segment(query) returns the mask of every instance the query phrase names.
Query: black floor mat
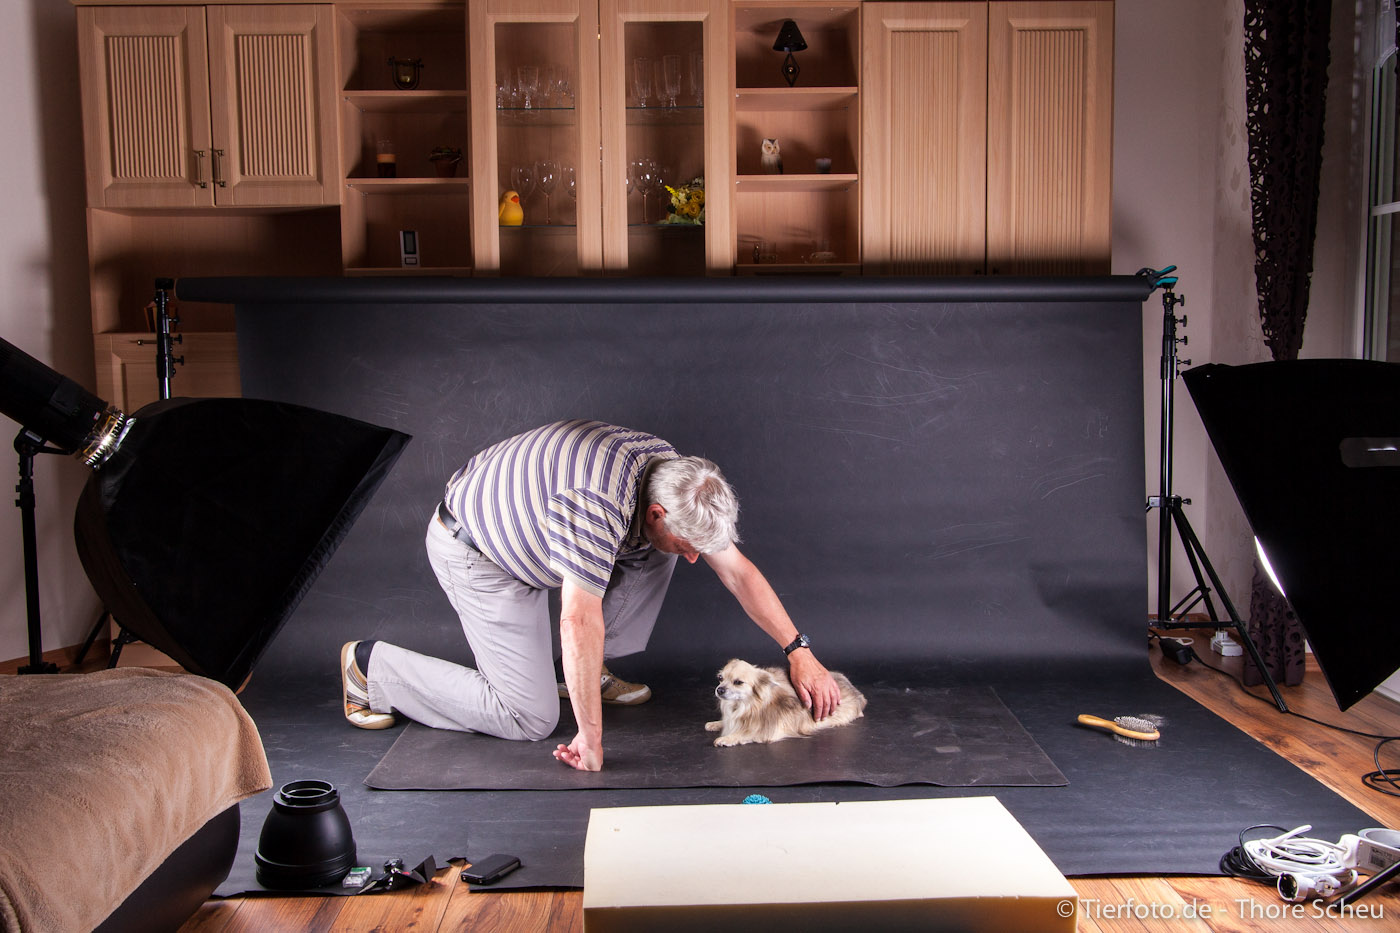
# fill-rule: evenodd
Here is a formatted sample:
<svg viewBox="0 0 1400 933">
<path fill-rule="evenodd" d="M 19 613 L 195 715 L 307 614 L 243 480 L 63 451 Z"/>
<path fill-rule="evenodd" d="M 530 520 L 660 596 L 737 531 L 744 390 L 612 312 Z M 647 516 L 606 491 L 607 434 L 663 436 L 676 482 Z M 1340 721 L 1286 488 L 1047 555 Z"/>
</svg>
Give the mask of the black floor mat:
<svg viewBox="0 0 1400 933">
<path fill-rule="evenodd" d="M 868 704 L 865 715 L 846 726 L 775 744 L 715 748 L 702 724 L 717 715 L 710 681 L 670 682 L 643 707 L 605 707 L 606 768 L 590 774 L 563 767 L 548 753 L 555 745 L 568 742 L 577 730 L 567 701 L 562 702 L 560 725 L 551 739 L 538 743 L 506 742 L 481 734 L 441 731 L 410 723 L 365 782 L 379 790 L 567 790 L 609 788 L 768 787 L 818 783 L 853 782 L 886 787 L 911 784 L 950 786 L 1028 786 L 1065 784 L 1064 777 L 989 687 L 918 688 L 890 685 L 865 688 Z"/>
<path fill-rule="evenodd" d="M 1236 844 L 1239 830 L 1257 823 L 1314 826 L 1310 835 L 1333 839 L 1376 822 L 1307 774 L 1152 675 L 1144 659 L 1142 676 L 1104 679 L 1089 670 L 1071 678 L 1048 671 L 1042 677 L 993 675 L 990 686 L 1069 781 L 1065 786 L 1009 787 L 992 790 L 1066 875 L 1217 874 L 1219 857 Z M 242 697 L 260 728 L 276 784 L 316 777 L 337 784 L 356 837 L 362 864 L 378 866 L 388 857 L 400 857 L 410 866 L 433 854 L 441 865 L 450 857 L 478 858 L 497 851 L 517 854 L 525 865 L 496 887 L 581 887 L 583 846 L 590 809 L 600 807 L 741 802 L 751 789 L 743 787 L 550 791 L 375 791 L 362 782 L 399 736 L 399 729 L 368 733 L 345 724 L 339 708 L 339 685 L 333 670 L 300 677 L 259 672 Z M 751 788 L 778 803 L 987 795 L 988 789 L 910 785 L 887 788 L 847 783 Z M 1127 747 L 1100 731 L 1076 725 L 1075 716 L 1085 712 L 1106 716 L 1155 713 L 1167 718 L 1156 748 Z M 233 872 L 217 893 L 226 895 L 255 890 L 253 852 L 273 794 L 269 791 L 243 805 L 243 834 Z M 923 673 L 906 678 L 886 673 L 857 683 L 937 689 Z M 556 765 L 546 748 L 534 746 L 548 765 Z"/>
</svg>

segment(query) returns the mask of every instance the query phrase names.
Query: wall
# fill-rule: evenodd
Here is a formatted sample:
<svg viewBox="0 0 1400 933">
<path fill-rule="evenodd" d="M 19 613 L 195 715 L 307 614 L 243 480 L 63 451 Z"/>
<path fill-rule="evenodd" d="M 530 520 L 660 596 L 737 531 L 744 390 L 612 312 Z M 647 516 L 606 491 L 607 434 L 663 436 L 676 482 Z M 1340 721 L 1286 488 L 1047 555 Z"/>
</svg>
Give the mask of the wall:
<svg viewBox="0 0 1400 933">
<path fill-rule="evenodd" d="M 22 0 L 0 4 L 0 121 L 8 142 L 0 148 L 4 224 L 0 231 L 0 337 L 91 390 L 93 363 L 87 293 L 86 246 L 80 112 L 73 8 L 55 0 Z M 73 507 L 88 470 L 71 457 L 37 457 L 35 472 L 38 559 L 44 647 L 48 649 L 81 643 L 101 611 L 74 552 L 71 527 Z M 28 655 L 20 512 L 10 501 L 0 506 L 0 661 Z M 20 427 L 0 415 L 0 433 L 8 446 Z M 0 456 L 7 475 L 17 479 L 17 456 Z"/>
<path fill-rule="evenodd" d="M 1181 354 L 1197 362 L 1245 362 L 1265 358 L 1254 305 L 1241 65 L 1243 0 L 1117 0 L 1115 38 L 1114 273 L 1178 264 L 1190 342 Z M 85 233 L 73 10 L 67 3 L 29 0 L 0 5 L 0 48 L 5 80 L 0 115 L 13 143 L 0 149 L 6 223 L 0 230 L 0 271 L 7 300 L 0 308 L 0 335 L 91 389 L 91 345 L 86 304 Z M 1364 134 L 1350 38 L 1357 5 L 1339 2 L 1334 11 L 1334 40 L 1322 217 L 1304 356 L 1354 356 L 1360 223 L 1357 217 L 1358 138 Z M 1253 558 L 1247 528 L 1184 390 L 1175 409 L 1175 492 L 1192 500 L 1186 511 L 1236 603 L 1246 604 Z M 85 471 L 73 461 L 46 456 L 37 468 L 45 646 L 80 643 L 98 610 L 73 552 L 69 516 Z M 0 514 L 0 583 L 13 598 L 0 602 L 0 660 L 26 653 L 18 510 Z M 1147 425 L 1144 497 L 1158 485 L 1161 303 L 1151 300 L 1144 308 L 1143 372 Z M 1145 522 L 1153 591 L 1146 612 L 1155 611 L 1156 513 Z M 1179 554 L 1173 560 L 1173 594 L 1189 590 L 1189 572 Z M 15 425 L 0 417 L 0 429 L 14 431 Z"/>
</svg>

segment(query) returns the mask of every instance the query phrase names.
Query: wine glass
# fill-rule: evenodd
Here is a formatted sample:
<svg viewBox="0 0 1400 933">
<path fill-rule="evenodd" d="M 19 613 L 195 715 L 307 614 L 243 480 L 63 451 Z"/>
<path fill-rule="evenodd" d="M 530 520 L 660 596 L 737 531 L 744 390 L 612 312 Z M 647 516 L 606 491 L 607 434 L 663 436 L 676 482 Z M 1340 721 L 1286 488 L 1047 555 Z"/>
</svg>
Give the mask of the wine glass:
<svg viewBox="0 0 1400 933">
<path fill-rule="evenodd" d="M 668 101 L 667 106 L 674 109 L 677 105 L 677 97 L 680 91 L 682 81 L 681 56 L 677 54 L 666 54 L 662 60 L 662 77 L 665 93 Z"/>
<path fill-rule="evenodd" d="M 522 99 L 521 106 L 525 109 L 530 109 L 538 105 L 538 93 L 540 77 L 538 65 L 521 65 L 518 69 L 518 88 Z"/>
<path fill-rule="evenodd" d="M 633 161 L 633 180 L 636 187 L 642 194 L 642 223 L 647 224 L 649 212 L 647 196 L 654 190 L 657 169 L 655 164 L 651 159 L 643 157 Z"/>
<path fill-rule="evenodd" d="M 688 89 L 693 97 L 696 106 L 703 106 L 704 86 L 703 55 L 698 51 L 691 51 L 689 58 L 690 63 L 688 81 Z"/>
<path fill-rule="evenodd" d="M 557 65 L 551 65 L 547 67 L 546 78 L 546 88 L 545 92 L 553 107 L 570 108 L 574 105 L 572 99 L 573 95 L 569 73 L 567 66 Z"/>
<path fill-rule="evenodd" d="M 652 171 L 649 179 L 652 193 L 663 197 L 663 205 L 666 180 L 672 177 L 672 169 L 668 166 L 663 166 L 652 160 Z M 663 210 L 663 220 L 666 215 Z"/>
<path fill-rule="evenodd" d="M 574 166 L 564 166 L 561 170 L 562 183 L 565 191 L 570 199 L 575 205 L 574 209 L 576 218 L 577 185 L 576 172 Z"/>
<path fill-rule="evenodd" d="M 533 164 L 520 164 L 512 166 L 511 175 L 512 186 L 519 196 L 523 209 L 527 196 L 533 192 L 536 184 L 535 168 Z"/>
<path fill-rule="evenodd" d="M 546 199 L 546 218 L 545 223 L 548 225 L 552 223 L 551 196 L 559 181 L 560 169 L 557 161 L 550 159 L 538 161 L 535 166 L 536 180 Z"/>
<path fill-rule="evenodd" d="M 501 69 L 497 76 L 496 104 L 498 109 L 510 108 L 514 106 L 516 95 L 516 88 L 513 80 L 507 71 Z"/>
<path fill-rule="evenodd" d="M 647 100 L 651 93 L 652 83 L 652 64 L 650 59 L 643 57 L 637 57 L 633 63 L 633 88 L 638 107 L 643 108 L 647 107 Z"/>
<path fill-rule="evenodd" d="M 629 200 L 636 187 L 635 176 L 636 172 L 635 168 L 637 160 L 632 160 L 629 164 L 625 179 L 626 187 L 626 195 Z M 630 216 L 630 207 L 628 207 L 628 213 Z"/>
</svg>

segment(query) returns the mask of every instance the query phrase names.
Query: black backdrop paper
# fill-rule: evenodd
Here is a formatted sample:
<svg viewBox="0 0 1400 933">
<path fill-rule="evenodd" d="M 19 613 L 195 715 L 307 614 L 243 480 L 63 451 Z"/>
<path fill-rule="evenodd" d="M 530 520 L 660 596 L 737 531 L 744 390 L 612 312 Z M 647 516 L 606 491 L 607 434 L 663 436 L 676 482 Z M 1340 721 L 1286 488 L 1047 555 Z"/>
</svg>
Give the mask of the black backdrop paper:
<svg viewBox="0 0 1400 933">
<path fill-rule="evenodd" d="M 824 660 L 867 685 L 990 686 L 1069 781 L 1064 787 L 1000 787 L 994 791 L 1065 874 L 1211 874 L 1246 825 L 1310 823 L 1324 839 L 1368 825 L 1366 816 L 1273 753 L 1156 678 L 1147 662 L 1141 304 L 1151 289 L 1141 279 L 772 279 L 638 280 L 179 280 L 180 300 L 236 302 L 245 394 L 296 402 L 409 432 L 414 439 L 260 664 L 242 698 L 262 732 L 276 782 L 315 777 L 338 784 L 366 864 L 512 852 L 526 864 L 496 887 L 581 886 L 583 839 L 591 807 L 738 802 L 744 789 L 698 788 L 550 791 L 373 791 L 361 783 L 401 732 L 360 732 L 342 720 L 337 654 L 343 640 L 378 636 L 461 661 L 469 657 L 455 617 L 429 570 L 421 539 L 446 477 L 480 446 L 554 418 L 595 417 L 650 430 L 721 463 L 741 494 L 744 549 L 765 571 Z M 674 695 L 736 655 L 767 662 L 782 658 L 703 566 L 679 566 L 650 651 L 612 666 Z M 757 789 L 779 802 L 967 795 L 969 789 L 905 785 L 888 789 L 846 784 Z M 1081 714 L 1159 713 L 1169 720 L 1160 743 L 1144 751 L 1074 723 Z M 269 801 L 245 801 L 241 852 L 221 895 L 254 887 L 252 853 Z M 690 681 L 665 679 L 663 665 L 680 666 Z"/>
<path fill-rule="evenodd" d="M 469 658 L 457 621 L 426 565 L 422 535 L 447 477 L 478 448 L 556 418 L 594 418 L 646 430 L 719 463 L 741 496 L 743 549 L 765 572 L 828 666 L 893 660 L 971 669 L 983 664 L 1044 666 L 1066 658 L 1142 661 L 1145 567 L 1141 301 L 1147 291 L 1102 299 L 1088 279 L 1078 301 L 1059 282 L 1054 302 L 1033 300 L 1035 289 L 977 298 L 960 285 L 959 300 L 880 300 L 879 289 L 859 300 L 812 303 L 764 299 L 785 293 L 771 282 L 752 285 L 753 302 L 706 294 L 707 281 L 673 283 L 674 300 L 601 301 L 584 290 L 616 287 L 606 281 L 577 283 L 578 304 L 532 297 L 531 283 L 491 282 L 489 302 L 473 303 L 473 282 L 424 303 L 396 298 L 394 287 L 348 281 L 308 300 L 275 300 L 282 288 L 237 305 L 244 395 L 294 402 L 402 430 L 414 438 L 311 595 L 304 625 L 289 625 L 282 638 L 320 654 L 347 638 L 376 637 L 457 660 Z M 645 663 L 714 667 L 730 656 L 775 660 L 776 648 L 746 618 L 711 573 L 701 565 L 679 568 Z M 303 664 L 305 650 L 283 650 L 263 663 Z"/>
</svg>

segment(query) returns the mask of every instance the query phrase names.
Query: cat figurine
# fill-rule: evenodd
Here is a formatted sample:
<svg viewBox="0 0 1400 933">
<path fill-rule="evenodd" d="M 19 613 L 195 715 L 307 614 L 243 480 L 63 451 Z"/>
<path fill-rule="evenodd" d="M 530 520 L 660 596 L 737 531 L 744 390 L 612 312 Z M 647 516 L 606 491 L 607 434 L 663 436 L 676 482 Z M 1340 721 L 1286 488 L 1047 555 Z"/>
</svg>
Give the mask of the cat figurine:
<svg viewBox="0 0 1400 933">
<path fill-rule="evenodd" d="M 783 174 L 783 165 L 779 143 L 776 138 L 765 138 L 762 142 L 761 165 L 763 172 L 767 174 Z"/>
</svg>

